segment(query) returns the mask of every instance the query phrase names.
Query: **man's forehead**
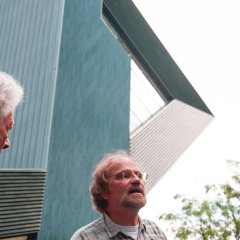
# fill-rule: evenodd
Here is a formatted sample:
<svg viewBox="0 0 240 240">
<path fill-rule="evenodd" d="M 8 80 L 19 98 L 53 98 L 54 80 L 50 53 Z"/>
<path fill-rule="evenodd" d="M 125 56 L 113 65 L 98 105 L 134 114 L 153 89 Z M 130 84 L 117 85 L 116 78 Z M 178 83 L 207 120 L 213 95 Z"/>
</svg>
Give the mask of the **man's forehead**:
<svg viewBox="0 0 240 240">
<path fill-rule="evenodd" d="M 127 158 L 121 157 L 122 158 L 118 158 L 114 159 L 109 166 L 109 169 L 112 170 L 123 168 L 126 169 L 139 169 L 139 167 L 138 167 L 136 162 L 132 160 Z"/>
</svg>

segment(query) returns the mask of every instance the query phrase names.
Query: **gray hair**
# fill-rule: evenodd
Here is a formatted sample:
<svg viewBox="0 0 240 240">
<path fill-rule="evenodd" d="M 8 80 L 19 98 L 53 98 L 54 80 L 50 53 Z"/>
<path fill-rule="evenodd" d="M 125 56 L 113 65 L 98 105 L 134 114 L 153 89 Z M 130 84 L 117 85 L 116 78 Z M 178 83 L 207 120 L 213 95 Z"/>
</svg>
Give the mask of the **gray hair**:
<svg viewBox="0 0 240 240">
<path fill-rule="evenodd" d="M 16 80 L 10 75 L 4 72 L 0 72 L 0 121 L 10 113 L 14 113 L 16 108 L 22 100 L 23 98 L 23 89 L 17 80 Z"/>
</svg>

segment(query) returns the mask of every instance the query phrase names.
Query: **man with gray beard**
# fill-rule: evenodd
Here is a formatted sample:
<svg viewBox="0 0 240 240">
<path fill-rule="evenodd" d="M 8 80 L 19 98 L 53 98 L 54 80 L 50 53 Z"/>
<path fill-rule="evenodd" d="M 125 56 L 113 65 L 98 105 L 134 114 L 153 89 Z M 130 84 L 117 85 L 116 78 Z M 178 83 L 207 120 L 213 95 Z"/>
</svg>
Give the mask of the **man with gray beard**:
<svg viewBox="0 0 240 240">
<path fill-rule="evenodd" d="M 70 240 L 115 240 L 120 239 L 149 240 L 151 239 L 166 240 L 166 236 L 164 234 L 154 222 L 140 218 L 138 213 L 141 208 L 145 206 L 146 200 L 144 186 L 145 188 L 145 174 L 141 172 L 135 161 L 124 151 L 118 151 L 107 155 L 100 161 L 92 175 L 92 182 L 90 188 L 94 208 L 103 215 L 102 217 L 81 228 L 74 233 Z"/>
</svg>

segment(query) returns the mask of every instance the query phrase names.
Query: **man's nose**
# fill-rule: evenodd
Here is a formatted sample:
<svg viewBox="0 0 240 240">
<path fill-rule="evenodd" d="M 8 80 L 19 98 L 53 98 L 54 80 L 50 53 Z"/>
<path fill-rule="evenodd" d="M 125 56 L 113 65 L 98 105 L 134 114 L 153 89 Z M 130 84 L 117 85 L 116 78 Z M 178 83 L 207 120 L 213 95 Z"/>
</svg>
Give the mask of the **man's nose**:
<svg viewBox="0 0 240 240">
<path fill-rule="evenodd" d="M 140 184 L 141 180 L 141 178 L 139 178 L 139 176 L 133 173 L 131 177 L 131 182 L 134 184 L 138 184 L 136 185 Z"/>
<path fill-rule="evenodd" d="M 4 149 L 11 147 L 10 146 L 10 141 L 8 137 L 5 141 L 3 148 Z"/>
<path fill-rule="evenodd" d="M 136 179 L 141 180 L 141 176 L 140 178 L 137 174 L 133 173 L 132 176 L 132 178 Z"/>
</svg>

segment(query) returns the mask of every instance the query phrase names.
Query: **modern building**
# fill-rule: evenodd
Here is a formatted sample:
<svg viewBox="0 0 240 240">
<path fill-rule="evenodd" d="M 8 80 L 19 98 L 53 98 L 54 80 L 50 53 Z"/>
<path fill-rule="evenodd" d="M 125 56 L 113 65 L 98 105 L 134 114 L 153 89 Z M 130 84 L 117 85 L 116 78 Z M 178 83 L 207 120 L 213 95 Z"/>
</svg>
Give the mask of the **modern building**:
<svg viewBox="0 0 240 240">
<path fill-rule="evenodd" d="M 88 188 L 92 171 L 103 154 L 114 149 L 127 149 L 149 174 L 148 192 L 214 117 L 212 114 L 153 32 L 131 0 L 30 0 L 0 0 L 0 70 L 11 74 L 22 83 L 25 89 L 24 104 L 17 109 L 14 129 L 11 135 L 12 147 L 0 156 L 0 239 L 12 237 L 24 236 L 28 239 L 51 240 L 67 240 L 76 229 L 94 219 L 98 215 L 92 210 Z M 138 93 L 138 89 L 131 89 L 130 78 L 134 71 L 142 72 L 154 90 L 149 96 L 157 95 L 161 98 L 156 109 L 151 113 L 148 97 L 142 97 L 141 102 L 145 104 L 150 113 L 146 118 L 141 118 L 142 108 L 138 112 L 132 104 L 132 90 Z M 131 71 L 132 61 L 141 69 Z"/>
</svg>

